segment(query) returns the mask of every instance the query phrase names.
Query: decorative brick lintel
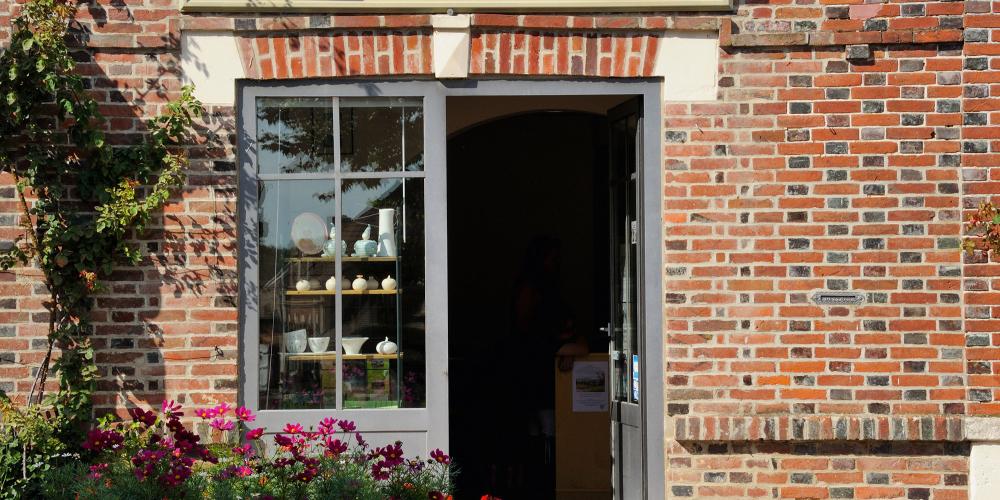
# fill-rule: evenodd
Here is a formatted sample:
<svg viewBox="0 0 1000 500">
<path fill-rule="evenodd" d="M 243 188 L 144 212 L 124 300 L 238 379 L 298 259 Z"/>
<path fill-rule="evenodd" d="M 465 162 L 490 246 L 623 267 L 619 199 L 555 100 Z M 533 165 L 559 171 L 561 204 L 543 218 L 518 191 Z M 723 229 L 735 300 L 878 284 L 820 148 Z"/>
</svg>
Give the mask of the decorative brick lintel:
<svg viewBox="0 0 1000 500">
<path fill-rule="evenodd" d="M 667 417 L 666 425 L 667 437 L 679 441 L 942 441 L 957 442 L 975 439 L 966 433 L 966 417 L 958 416 L 791 416 L 758 417 L 690 416 Z M 991 424 L 1000 437 L 1000 419 L 978 423 L 983 428 Z"/>
</svg>

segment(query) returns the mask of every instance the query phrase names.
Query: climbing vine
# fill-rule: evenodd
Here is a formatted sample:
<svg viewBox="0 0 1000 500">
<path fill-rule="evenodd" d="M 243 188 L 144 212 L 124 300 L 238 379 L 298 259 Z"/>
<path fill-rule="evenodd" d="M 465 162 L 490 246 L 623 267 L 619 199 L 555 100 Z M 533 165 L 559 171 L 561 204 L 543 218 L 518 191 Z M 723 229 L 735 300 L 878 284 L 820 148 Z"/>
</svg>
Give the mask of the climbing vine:
<svg viewBox="0 0 1000 500">
<path fill-rule="evenodd" d="M 977 236 L 977 239 L 970 238 L 966 238 L 963 242 L 962 246 L 965 251 L 971 254 L 978 248 L 986 250 L 1000 251 L 1000 210 L 991 202 L 984 202 L 979 207 L 976 212 L 971 215 L 967 222 L 966 228 L 969 233 Z"/>
<path fill-rule="evenodd" d="M 91 417 L 91 397 L 97 376 L 90 318 L 94 296 L 117 264 L 138 264 L 143 255 L 129 240 L 143 231 L 170 196 L 183 182 L 186 159 L 176 146 L 190 140 L 186 133 L 203 108 L 186 86 L 176 100 L 166 105 L 161 115 L 146 122 L 147 129 L 140 144 L 113 147 L 105 140 L 104 121 L 96 101 L 87 93 L 84 79 L 75 72 L 75 61 L 67 43 L 77 6 L 60 0 L 28 0 L 19 16 L 14 18 L 9 46 L 0 55 L 0 171 L 13 175 L 24 234 L 0 253 L 0 268 L 7 270 L 21 266 L 34 266 L 40 271 L 47 292 L 48 332 L 46 353 L 38 368 L 26 403 L 45 406 L 66 442 L 80 442 L 74 437 Z M 58 378 L 58 390 L 46 395 L 45 387 L 50 371 Z"/>
</svg>

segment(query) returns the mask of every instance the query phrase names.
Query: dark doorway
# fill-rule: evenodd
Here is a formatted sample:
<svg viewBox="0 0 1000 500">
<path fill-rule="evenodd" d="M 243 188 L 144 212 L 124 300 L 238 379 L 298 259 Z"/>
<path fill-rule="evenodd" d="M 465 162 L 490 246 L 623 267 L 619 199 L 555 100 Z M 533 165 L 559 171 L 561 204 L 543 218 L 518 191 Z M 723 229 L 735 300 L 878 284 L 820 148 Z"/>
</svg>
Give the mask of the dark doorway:
<svg viewBox="0 0 1000 500">
<path fill-rule="evenodd" d="M 457 499 L 477 499 L 488 493 L 506 500 L 556 498 L 556 451 L 552 411 L 554 407 L 557 352 L 569 343 L 591 353 L 607 353 L 607 336 L 600 328 L 608 324 L 609 283 L 608 126 L 606 116 L 578 111 L 534 111 L 485 121 L 451 134 L 448 143 L 449 310 L 450 447 L 459 464 Z M 572 435 L 561 439 L 596 439 L 593 435 Z"/>
</svg>

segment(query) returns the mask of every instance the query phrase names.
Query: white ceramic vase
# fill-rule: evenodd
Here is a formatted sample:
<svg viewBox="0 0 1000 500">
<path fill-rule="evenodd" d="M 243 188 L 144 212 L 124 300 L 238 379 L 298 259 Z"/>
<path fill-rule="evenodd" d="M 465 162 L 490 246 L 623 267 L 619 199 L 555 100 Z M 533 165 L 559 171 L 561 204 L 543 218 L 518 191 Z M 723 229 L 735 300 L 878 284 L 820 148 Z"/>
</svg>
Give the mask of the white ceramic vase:
<svg viewBox="0 0 1000 500">
<path fill-rule="evenodd" d="M 295 289 L 300 292 L 307 291 L 311 289 L 311 284 L 309 280 L 302 279 L 297 281 L 295 285 Z"/>
<path fill-rule="evenodd" d="M 397 248 L 395 239 L 394 222 L 395 209 L 388 208 L 386 209 L 379 209 L 378 228 L 378 246 L 377 255 L 385 257 L 397 257 Z"/>
<path fill-rule="evenodd" d="M 308 337 L 308 345 L 311 352 L 318 353 L 325 352 L 329 346 L 330 337 Z"/>
<path fill-rule="evenodd" d="M 360 351 L 364 343 L 367 341 L 368 337 L 343 337 L 341 341 L 343 348 L 345 354 L 352 355 L 360 354 Z"/>
<path fill-rule="evenodd" d="M 389 276 L 381 281 L 382 289 L 390 291 L 397 289 L 397 281 L 389 275 Z"/>
<path fill-rule="evenodd" d="M 367 289 L 370 290 L 377 290 L 379 287 L 379 282 L 373 277 L 369 277 L 366 283 Z"/>
<path fill-rule="evenodd" d="M 352 288 L 357 291 L 363 291 L 367 289 L 368 283 L 366 279 L 362 275 L 358 275 L 352 283 Z"/>
<path fill-rule="evenodd" d="M 338 282 L 335 276 L 331 276 L 325 283 L 325 286 L 326 290 L 331 291 L 336 291 Z"/>
</svg>

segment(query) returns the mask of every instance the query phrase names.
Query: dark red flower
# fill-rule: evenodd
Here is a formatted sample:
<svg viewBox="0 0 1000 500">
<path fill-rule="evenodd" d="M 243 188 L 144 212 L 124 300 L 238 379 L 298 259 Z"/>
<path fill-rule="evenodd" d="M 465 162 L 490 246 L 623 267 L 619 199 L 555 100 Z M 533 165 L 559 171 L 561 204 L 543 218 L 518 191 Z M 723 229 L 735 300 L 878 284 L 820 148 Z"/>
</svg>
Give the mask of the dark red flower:
<svg viewBox="0 0 1000 500">
<path fill-rule="evenodd" d="M 430 457 L 435 461 L 442 464 L 447 465 L 451 463 L 451 457 L 446 454 L 440 449 L 435 449 L 430 453 Z"/>
</svg>

